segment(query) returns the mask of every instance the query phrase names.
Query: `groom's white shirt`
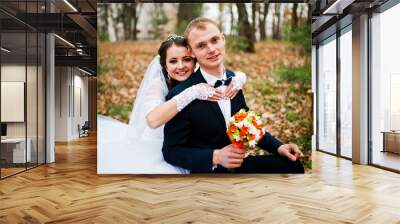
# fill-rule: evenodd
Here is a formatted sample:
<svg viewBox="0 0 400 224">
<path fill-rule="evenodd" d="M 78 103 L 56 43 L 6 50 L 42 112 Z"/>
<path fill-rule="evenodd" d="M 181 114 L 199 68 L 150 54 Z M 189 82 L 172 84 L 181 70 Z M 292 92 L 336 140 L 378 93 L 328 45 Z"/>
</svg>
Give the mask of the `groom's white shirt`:
<svg viewBox="0 0 400 224">
<path fill-rule="evenodd" d="M 218 104 L 224 117 L 226 126 L 227 126 L 229 120 L 231 116 L 231 103 L 230 99 L 226 100 L 220 100 L 219 99 Z M 213 86 L 218 79 L 219 81 L 219 78 L 215 77 L 216 76 L 211 75 L 205 71 L 200 67 L 201 74 L 202 74 L 207 83 Z M 224 92 L 227 87 L 228 86 L 222 85 L 221 86 L 217 88 L 222 92 Z M 226 73 L 225 71 L 222 75 L 222 76 L 220 79 L 226 79 Z"/>
</svg>

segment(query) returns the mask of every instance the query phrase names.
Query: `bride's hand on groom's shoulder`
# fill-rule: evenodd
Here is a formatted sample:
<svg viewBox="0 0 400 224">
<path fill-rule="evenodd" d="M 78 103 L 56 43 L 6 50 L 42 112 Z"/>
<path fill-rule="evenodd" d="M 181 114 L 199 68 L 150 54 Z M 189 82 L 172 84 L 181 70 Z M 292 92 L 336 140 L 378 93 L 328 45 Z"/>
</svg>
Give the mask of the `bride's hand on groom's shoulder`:
<svg viewBox="0 0 400 224">
<path fill-rule="evenodd" d="M 236 96 L 240 89 L 234 84 L 234 80 L 233 80 L 226 89 L 224 93 L 224 97 L 227 99 L 232 99 Z"/>
<path fill-rule="evenodd" d="M 213 164 L 216 165 L 220 165 L 226 168 L 236 168 L 240 167 L 243 162 L 243 160 L 245 157 L 246 149 L 242 149 L 235 146 L 231 144 L 219 149 L 214 150 L 213 159 Z"/>
<path fill-rule="evenodd" d="M 224 94 L 225 99 L 233 99 L 237 94 L 243 87 L 243 86 L 246 82 L 246 78 L 247 80 L 246 74 L 240 71 L 236 71 L 236 76 L 234 76 L 231 82 L 225 91 Z"/>
<path fill-rule="evenodd" d="M 216 102 L 222 99 L 223 99 L 224 96 L 222 92 L 221 91 L 206 83 L 200 83 L 195 85 L 195 88 L 199 89 L 199 95 L 203 95 L 201 99 L 209 101 Z M 199 96 L 198 98 L 200 98 Z"/>
<path fill-rule="evenodd" d="M 300 158 L 303 158 L 304 156 L 300 149 L 299 148 L 296 144 L 284 144 L 280 146 L 277 151 L 279 155 L 284 156 L 291 160 L 291 161 L 295 161 Z"/>
</svg>

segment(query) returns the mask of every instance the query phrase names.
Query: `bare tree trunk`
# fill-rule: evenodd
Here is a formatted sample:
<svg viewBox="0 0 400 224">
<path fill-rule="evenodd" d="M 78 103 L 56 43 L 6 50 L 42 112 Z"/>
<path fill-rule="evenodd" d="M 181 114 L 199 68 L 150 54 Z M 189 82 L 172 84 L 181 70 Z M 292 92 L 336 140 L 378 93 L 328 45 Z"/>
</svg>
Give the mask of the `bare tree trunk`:
<svg viewBox="0 0 400 224">
<path fill-rule="evenodd" d="M 132 33 L 132 38 L 133 40 L 137 40 L 137 32 L 138 34 L 137 27 L 138 19 L 139 9 L 138 11 L 139 5 L 137 5 L 141 3 L 132 3 L 134 4 L 134 8 L 133 6 L 131 13 L 132 12 L 133 25 L 131 35 Z"/>
<path fill-rule="evenodd" d="M 253 35 L 251 26 L 248 20 L 248 16 L 246 8 L 244 3 L 236 3 L 238 11 L 239 25 L 239 36 L 243 37 L 246 42 L 247 46 L 245 50 L 248 52 L 255 52 L 254 45 Z"/>
<path fill-rule="evenodd" d="M 128 12 L 127 12 L 129 15 L 129 31 L 128 29 L 129 39 L 132 40 L 133 38 L 133 32 L 134 34 L 133 26 L 134 18 L 135 18 L 134 16 L 136 12 L 136 11 L 135 7 L 136 9 L 135 3 L 132 3 L 132 6 L 130 7 Z"/>
<path fill-rule="evenodd" d="M 219 28 L 222 32 L 223 31 L 223 27 L 224 11 L 224 3 L 220 3 L 218 4 L 219 8 L 218 6 L 219 10 Z"/>
<path fill-rule="evenodd" d="M 130 32 L 131 26 L 130 27 L 131 22 L 132 18 L 131 19 L 131 14 L 130 12 L 134 10 L 134 5 L 133 7 L 131 3 L 127 3 L 122 5 L 122 12 L 120 15 L 121 18 L 122 16 L 123 26 L 124 40 L 128 40 L 131 39 L 130 36 L 131 30 Z"/>
<path fill-rule="evenodd" d="M 177 25 L 177 30 L 176 30 L 178 34 L 183 32 L 185 30 L 188 23 L 195 18 L 201 15 L 202 11 L 202 3 L 179 3 L 178 9 L 177 20 L 178 18 Z"/>
<path fill-rule="evenodd" d="M 253 40 L 256 40 L 256 19 L 257 7 L 257 3 L 252 3 L 252 26 Z"/>
<path fill-rule="evenodd" d="M 274 13 L 273 22 L 273 39 L 279 40 L 280 38 L 280 28 L 281 12 L 280 14 L 281 5 L 279 3 L 275 3 Z"/>
<path fill-rule="evenodd" d="M 109 25 L 108 19 L 109 15 L 109 9 L 108 4 L 104 4 L 104 15 L 105 21 L 104 19 L 105 25 L 105 32 L 107 32 L 107 29 Z"/>
<path fill-rule="evenodd" d="M 178 24 L 182 24 L 183 22 L 187 22 L 193 19 L 192 10 L 192 5 L 187 3 L 179 3 L 178 10 L 178 14 L 177 16 L 178 20 Z"/>
<path fill-rule="evenodd" d="M 278 8 L 278 12 L 277 19 L 278 17 L 277 24 L 277 38 L 278 40 L 281 39 L 281 6 L 279 3 Z"/>
<path fill-rule="evenodd" d="M 234 16 L 233 7 L 233 3 L 229 3 L 230 9 L 230 19 L 231 17 L 230 26 L 230 35 L 233 35 L 234 27 L 234 23 L 235 25 L 234 20 Z"/>
<path fill-rule="evenodd" d="M 120 24 L 120 18 L 119 14 L 120 16 L 121 5 L 115 4 L 115 9 L 116 17 L 113 17 L 114 23 L 115 36 L 117 41 L 121 40 L 121 38 L 119 34 L 120 33 L 118 27 L 119 22 Z"/>
<path fill-rule="evenodd" d="M 97 8 L 103 12 L 102 14 L 102 18 L 103 22 L 101 27 L 100 28 L 100 33 L 101 31 L 104 35 L 104 33 L 108 33 L 108 28 L 109 24 L 108 20 L 109 14 L 108 4 L 103 4 L 105 5 L 101 5 Z"/>
<path fill-rule="evenodd" d="M 272 17 L 272 39 L 275 39 L 276 37 L 276 21 L 275 10 L 276 10 L 274 7 L 274 13 Z"/>
<path fill-rule="evenodd" d="M 312 20 L 312 11 L 310 6 L 306 6 L 307 14 L 307 24 L 311 24 Z"/>
<path fill-rule="evenodd" d="M 301 4 L 299 7 L 300 9 L 298 14 L 299 22 L 298 26 L 301 26 L 303 21 L 302 17 L 303 19 L 304 8 Z M 307 5 L 306 7 L 308 7 Z"/>
<path fill-rule="evenodd" d="M 269 8 L 269 3 L 265 3 L 261 5 L 260 4 L 258 8 L 259 12 L 259 26 L 260 36 L 260 40 L 265 40 L 267 38 L 266 33 L 266 19 L 268 14 Z M 261 8 L 263 8 L 263 11 L 261 11 Z"/>
<path fill-rule="evenodd" d="M 291 26 L 292 30 L 294 30 L 298 27 L 298 16 L 297 11 L 298 7 L 298 3 L 294 3 L 292 7 L 292 28 Z"/>
</svg>

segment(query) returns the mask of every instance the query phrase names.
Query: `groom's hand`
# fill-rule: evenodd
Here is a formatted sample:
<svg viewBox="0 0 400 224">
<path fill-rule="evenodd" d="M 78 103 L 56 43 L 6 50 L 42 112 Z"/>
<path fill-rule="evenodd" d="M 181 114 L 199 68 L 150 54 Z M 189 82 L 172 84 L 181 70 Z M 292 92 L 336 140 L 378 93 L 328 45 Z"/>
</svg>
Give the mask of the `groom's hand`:
<svg viewBox="0 0 400 224">
<path fill-rule="evenodd" d="M 234 146 L 231 144 L 221 149 L 214 150 L 213 157 L 213 164 L 216 165 L 221 165 L 226 168 L 236 168 L 240 167 L 243 162 L 244 156 L 245 158 L 246 149 L 242 149 Z"/>
<path fill-rule="evenodd" d="M 292 161 L 295 161 L 300 158 L 303 158 L 304 156 L 303 154 L 296 144 L 283 144 L 285 145 L 281 145 L 277 150 L 279 155 L 284 156 L 288 158 Z"/>
</svg>

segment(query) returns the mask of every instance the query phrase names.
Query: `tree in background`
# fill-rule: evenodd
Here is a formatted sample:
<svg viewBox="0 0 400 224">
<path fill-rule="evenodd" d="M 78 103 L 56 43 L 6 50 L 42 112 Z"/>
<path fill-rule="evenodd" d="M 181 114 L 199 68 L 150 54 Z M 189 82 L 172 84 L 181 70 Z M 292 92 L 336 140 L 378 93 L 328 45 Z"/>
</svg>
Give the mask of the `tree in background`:
<svg viewBox="0 0 400 224">
<path fill-rule="evenodd" d="M 281 4 L 277 3 L 275 3 L 273 20 L 272 23 L 272 37 L 274 40 L 278 40 L 281 39 L 281 28 L 280 30 L 281 22 Z"/>
<path fill-rule="evenodd" d="M 169 20 L 163 8 L 163 3 L 155 3 L 155 12 L 153 15 L 152 22 L 153 30 L 149 31 L 152 35 L 153 39 L 160 39 L 158 38 L 164 39 L 163 35 L 164 31 L 164 27 L 168 22 Z"/>
<path fill-rule="evenodd" d="M 258 9 L 257 11 L 258 4 L 256 3 L 252 3 L 252 28 L 253 40 L 256 40 L 256 36 L 257 30 L 256 24 L 257 18 L 256 20 L 257 14 Z"/>
<path fill-rule="evenodd" d="M 246 45 L 247 46 L 243 49 L 247 52 L 251 52 L 251 53 L 255 52 L 254 45 L 254 41 L 255 43 L 254 37 L 250 23 L 249 23 L 247 11 L 244 3 L 236 3 L 236 4 L 238 11 L 238 20 L 239 34 L 239 38 L 243 40 Z"/>
<path fill-rule="evenodd" d="M 292 7 L 292 29 L 295 30 L 293 29 L 297 28 L 298 24 L 298 16 L 297 11 L 298 7 L 298 3 L 294 3 Z"/>
<path fill-rule="evenodd" d="M 223 22 L 221 21 L 224 21 L 224 11 L 225 5 L 224 3 L 220 3 L 218 4 L 219 16 L 219 28 L 222 32 L 224 30 L 223 27 Z"/>
<path fill-rule="evenodd" d="M 118 41 L 120 38 L 118 34 L 118 28 L 117 26 L 119 21 L 118 20 L 118 14 L 119 8 L 118 10 L 118 5 L 114 4 L 111 4 L 110 7 L 110 19 L 109 17 L 110 25 L 110 29 L 115 36 L 116 40 Z"/>
<path fill-rule="evenodd" d="M 124 3 L 126 4 L 122 4 L 122 6 L 120 10 L 119 18 L 121 19 L 123 25 L 124 31 L 124 35 L 123 39 L 126 40 L 137 40 L 137 34 L 138 32 L 137 27 L 141 5 L 141 3 Z"/>
<path fill-rule="evenodd" d="M 98 21 L 99 19 L 98 25 L 98 29 L 97 36 L 99 41 L 109 41 L 109 36 L 108 32 L 109 22 L 108 23 L 109 15 L 109 5 L 107 4 L 99 4 L 97 8 L 98 14 Z"/>
<path fill-rule="evenodd" d="M 308 21 L 309 17 L 308 15 L 308 11 L 304 13 L 304 8 L 300 8 L 300 14 L 298 8 L 295 3 L 291 10 L 291 20 L 285 20 L 283 23 L 283 37 L 290 42 L 294 43 L 295 45 L 299 47 L 300 51 L 303 55 L 307 56 L 311 55 L 311 25 Z M 307 57 L 308 60 L 311 57 Z"/>
<path fill-rule="evenodd" d="M 230 17 L 230 35 L 234 35 L 236 25 L 235 24 L 234 11 L 233 7 L 234 5 L 233 3 L 229 3 Z"/>
<path fill-rule="evenodd" d="M 136 30 L 132 30 L 132 28 L 133 22 L 132 17 L 135 18 L 136 10 L 136 4 L 134 3 L 127 3 L 123 5 L 122 5 L 119 16 L 120 20 L 121 19 L 123 26 L 123 35 L 124 33 L 123 39 L 125 40 L 130 39 L 134 36 L 131 34 L 135 33 L 133 40 L 136 40 Z"/>
<path fill-rule="evenodd" d="M 132 17 L 134 22 L 133 23 L 133 39 L 136 40 L 137 38 L 137 34 L 138 32 L 137 28 L 139 16 L 140 8 L 141 4 L 139 3 L 132 3 L 136 6 L 131 10 L 133 11 L 133 15 Z"/>
<path fill-rule="evenodd" d="M 109 41 L 112 35 L 117 41 L 122 40 L 137 40 L 138 31 L 137 27 L 139 19 L 139 13 L 142 7 L 142 3 L 126 3 L 122 4 L 99 4 L 98 7 L 98 39 L 101 41 Z"/>
<path fill-rule="evenodd" d="M 188 23 L 193 19 L 202 15 L 204 10 L 203 3 L 173 3 L 173 5 L 167 5 L 167 3 L 154 3 L 149 7 L 144 3 L 129 3 L 117 4 L 112 3 L 108 4 L 99 4 L 98 9 L 98 36 L 101 41 L 114 40 L 118 41 L 129 40 L 137 40 L 140 33 L 140 38 L 149 39 L 159 39 L 172 32 L 179 34 L 183 33 Z M 221 30 L 226 32 L 227 39 L 238 49 L 244 50 L 252 53 L 256 39 L 265 40 L 271 35 L 272 39 L 278 40 L 284 38 L 287 24 L 294 30 L 298 30 L 302 23 L 310 20 L 310 14 L 306 4 L 277 4 L 263 3 L 217 3 L 213 6 L 217 11 Z M 138 27 L 145 27 L 142 34 Z M 168 10 L 168 8 L 176 8 L 173 10 Z M 148 17 L 140 19 L 142 16 Z M 169 30 L 173 27 L 174 30 Z"/>
<path fill-rule="evenodd" d="M 199 17 L 203 14 L 202 13 L 203 8 L 202 3 L 179 3 L 177 17 L 177 27 L 175 31 L 177 34 L 182 35 L 184 32 L 189 22 L 195 18 Z"/>
<path fill-rule="evenodd" d="M 269 3 L 262 3 L 264 4 L 259 4 L 258 11 L 259 17 L 259 24 L 260 40 L 265 40 L 267 39 L 266 30 L 266 19 L 268 15 L 269 7 Z"/>
</svg>

